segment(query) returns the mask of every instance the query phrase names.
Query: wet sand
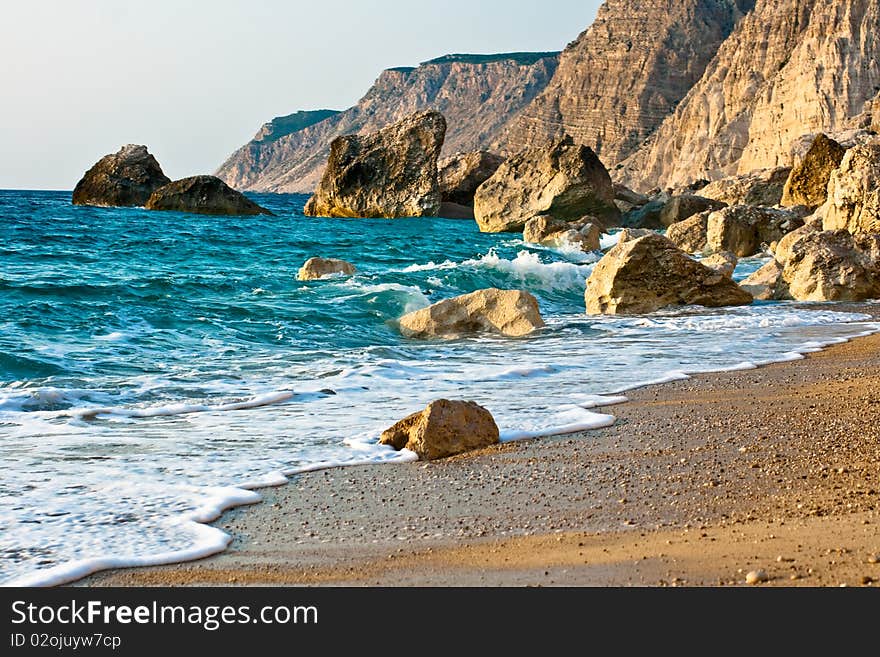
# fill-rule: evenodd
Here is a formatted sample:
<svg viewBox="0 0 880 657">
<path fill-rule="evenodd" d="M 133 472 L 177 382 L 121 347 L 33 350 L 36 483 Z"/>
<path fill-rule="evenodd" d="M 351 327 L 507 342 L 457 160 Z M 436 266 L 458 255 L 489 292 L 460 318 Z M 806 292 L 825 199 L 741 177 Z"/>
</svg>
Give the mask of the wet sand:
<svg viewBox="0 0 880 657">
<path fill-rule="evenodd" d="M 265 490 L 263 504 L 228 512 L 216 524 L 235 538 L 225 553 L 194 563 L 100 573 L 79 583 L 93 586 L 264 585 L 464 585 L 583 585 L 612 586 L 744 585 L 747 572 L 763 569 L 769 580 L 761 586 L 880 586 L 880 419 L 880 335 L 829 348 L 800 361 L 771 365 L 757 370 L 707 375 L 630 392 L 630 402 L 609 409 L 619 420 L 609 429 L 500 446 L 439 462 L 344 468 L 300 475 L 283 487 Z M 841 309 L 877 313 L 877 305 Z"/>
</svg>

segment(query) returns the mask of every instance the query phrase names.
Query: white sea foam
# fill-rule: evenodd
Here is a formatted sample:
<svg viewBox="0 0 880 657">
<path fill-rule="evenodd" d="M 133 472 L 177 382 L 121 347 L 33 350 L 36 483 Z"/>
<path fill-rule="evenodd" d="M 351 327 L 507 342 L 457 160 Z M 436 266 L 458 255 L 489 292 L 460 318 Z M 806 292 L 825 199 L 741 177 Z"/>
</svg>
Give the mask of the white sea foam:
<svg viewBox="0 0 880 657">
<path fill-rule="evenodd" d="M 80 420 L 91 421 L 103 416 L 116 416 L 130 418 L 141 418 L 164 417 L 197 413 L 234 411 L 254 409 L 286 402 L 294 398 L 296 393 L 289 391 L 281 391 L 242 401 L 215 405 L 205 404 L 172 404 L 146 408 L 134 408 L 114 407 L 74 409 L 71 413 Z"/>
<path fill-rule="evenodd" d="M 524 284 L 528 283 L 531 287 L 541 289 L 568 289 L 584 285 L 592 270 L 592 265 L 588 265 L 565 262 L 544 263 L 538 254 L 526 251 L 522 251 L 512 260 L 499 256 L 495 250 L 490 250 L 487 254 L 478 259 L 465 261 L 461 264 L 468 267 L 492 269 L 510 275 Z"/>
</svg>

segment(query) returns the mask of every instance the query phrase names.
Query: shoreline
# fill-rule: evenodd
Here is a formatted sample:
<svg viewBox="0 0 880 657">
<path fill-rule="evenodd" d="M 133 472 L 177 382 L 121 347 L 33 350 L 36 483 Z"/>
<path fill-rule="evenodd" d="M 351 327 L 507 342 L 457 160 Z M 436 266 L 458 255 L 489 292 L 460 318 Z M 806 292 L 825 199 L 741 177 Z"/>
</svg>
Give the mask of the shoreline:
<svg viewBox="0 0 880 657">
<path fill-rule="evenodd" d="M 716 478 L 752 454 L 766 451 L 762 444 L 744 445 L 714 461 L 715 476 L 699 476 L 690 463 L 696 453 L 718 452 L 720 446 L 752 440 L 745 428 L 718 444 L 663 447 L 655 433 L 666 431 L 679 442 L 683 431 L 670 423 L 670 408 L 690 406 L 693 423 L 719 423 L 715 407 L 727 395 L 745 390 L 748 379 L 761 381 L 762 396 L 804 407 L 804 390 L 773 391 L 774 381 L 790 388 L 793 375 L 820 384 L 846 370 L 843 363 L 872 361 L 880 366 L 880 335 L 875 333 L 789 361 L 762 366 L 756 369 L 699 374 L 684 380 L 649 385 L 626 392 L 631 401 L 615 406 L 617 421 L 609 428 L 510 443 L 438 462 L 399 464 L 394 468 L 347 466 L 297 475 L 282 487 L 259 489 L 264 503 L 231 509 L 210 525 L 233 536 L 228 549 L 205 559 L 171 565 L 103 571 L 79 580 L 76 585 L 102 586 L 199 585 L 465 585 L 500 584 L 645 585 L 690 583 L 729 584 L 744 578 L 743 566 L 694 580 L 690 572 L 711 573 L 705 562 L 673 576 L 674 564 L 717 552 L 705 547 L 724 546 L 725 558 L 752 535 L 753 551 L 770 540 L 791 553 L 814 553 L 835 535 L 860 548 L 825 547 L 839 555 L 829 572 L 810 565 L 799 569 L 797 580 L 773 578 L 774 584 L 856 584 L 880 578 L 880 567 L 866 566 L 868 557 L 880 552 L 876 490 L 880 465 L 880 441 L 864 445 L 870 421 L 858 416 L 861 451 L 867 450 L 870 477 L 859 468 L 847 514 L 825 513 L 828 491 L 793 504 L 797 514 L 780 502 L 799 488 L 790 484 L 785 496 L 766 490 L 761 463 L 750 463 L 741 494 Z M 582 467 L 593 460 L 612 461 L 620 476 L 599 470 L 597 480 L 572 470 L 569 455 Z M 741 560 L 769 572 L 801 565 L 782 555 Z M 706 510 L 693 491 L 725 489 Z M 633 482 L 634 471 L 666 468 L 666 483 L 643 472 L 640 486 Z M 740 510 L 743 495 L 757 507 L 774 507 L 774 514 Z M 426 503 L 397 502 L 397 512 L 389 508 L 402 490 Z M 878 316 L 877 306 L 854 304 L 848 310 Z M 667 450 L 690 454 L 669 463 Z M 530 509 L 555 509 L 565 513 L 522 513 Z M 699 487 L 674 485 L 697 478 Z M 743 422 L 753 430 L 748 414 L 739 409 Z M 548 489 L 536 493 L 535 484 L 543 479 Z M 636 449 L 647 436 L 651 450 Z M 773 454 L 774 471 L 779 472 L 779 453 Z M 801 427 L 800 448 L 809 436 Z M 847 582 L 830 582 L 831 572 Z M 839 391 L 827 391 L 837 401 Z"/>
</svg>

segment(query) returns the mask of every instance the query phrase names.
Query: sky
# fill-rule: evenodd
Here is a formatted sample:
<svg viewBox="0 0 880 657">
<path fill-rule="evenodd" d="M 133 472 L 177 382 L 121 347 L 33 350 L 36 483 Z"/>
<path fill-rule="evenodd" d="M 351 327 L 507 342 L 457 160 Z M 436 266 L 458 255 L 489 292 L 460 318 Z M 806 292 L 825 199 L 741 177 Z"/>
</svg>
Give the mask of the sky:
<svg viewBox="0 0 880 657">
<path fill-rule="evenodd" d="M 172 179 L 212 172 L 268 120 L 302 109 L 344 109 L 356 103 L 385 67 L 411 66 L 447 53 L 482 53 L 560 50 L 591 24 L 601 0 L 448 0 L 427 2 L 399 0 L 147 0 L 0 0 L 0 189 L 70 189 L 96 160 L 128 143 L 146 144 Z"/>
</svg>

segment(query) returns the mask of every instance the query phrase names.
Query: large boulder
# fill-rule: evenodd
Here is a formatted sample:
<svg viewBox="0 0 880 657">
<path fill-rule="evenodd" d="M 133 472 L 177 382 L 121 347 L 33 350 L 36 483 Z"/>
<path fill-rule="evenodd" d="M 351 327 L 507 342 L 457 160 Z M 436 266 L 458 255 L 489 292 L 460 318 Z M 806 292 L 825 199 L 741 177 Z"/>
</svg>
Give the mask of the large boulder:
<svg viewBox="0 0 880 657">
<path fill-rule="evenodd" d="M 328 276 L 333 276 L 337 275 L 350 276 L 356 274 L 356 268 L 350 263 L 346 261 L 338 259 L 328 259 L 315 257 L 308 260 L 298 272 L 298 280 L 303 281 L 318 280 Z"/>
<path fill-rule="evenodd" d="M 540 313 L 537 299 L 528 292 L 493 289 L 485 289 L 454 298 L 443 300 L 428 307 L 403 316 L 399 321 L 400 331 L 405 337 L 418 338 L 443 337 L 448 338 L 481 332 L 495 333 L 510 337 L 522 337 L 545 325 Z"/>
<path fill-rule="evenodd" d="M 437 162 L 446 134 L 446 121 L 442 114 L 434 111 L 418 112 L 373 134 L 341 136 L 332 142 L 328 162 L 315 194 L 308 201 L 304 211 L 307 216 L 340 217 L 380 217 L 391 218 L 437 216 L 441 205 L 441 195 L 438 181 Z"/>
<path fill-rule="evenodd" d="M 83 205 L 109 207 L 122 206 L 143 206 L 155 190 L 171 182 L 170 178 L 165 175 L 156 159 L 148 151 L 146 146 L 129 144 L 121 148 L 117 153 L 107 155 L 98 161 L 77 184 L 74 190 L 72 199 L 73 205 Z"/>
<path fill-rule="evenodd" d="M 504 161 L 504 157 L 485 151 L 478 151 L 467 153 L 460 153 L 439 161 L 438 168 L 439 183 L 442 202 L 472 207 L 474 203 L 474 198 L 477 188 L 492 176 L 498 169 Z"/>
<path fill-rule="evenodd" d="M 867 235 L 880 233 L 880 145 L 866 145 L 855 147 L 846 153 L 839 168 L 831 174 L 828 189 L 828 198 L 821 210 L 825 230 L 833 230 L 844 229 L 855 235 Z"/>
<path fill-rule="evenodd" d="M 590 147 L 575 144 L 569 136 L 552 145 L 549 149 L 532 148 L 515 155 L 502 164 L 495 174 L 478 188 L 474 202 L 475 216 L 481 232 L 520 232 L 530 218 L 547 213 L 563 221 L 575 220 L 587 214 L 601 219 L 605 227 L 618 225 L 620 213 L 614 203 L 615 194 L 612 182 L 607 170 Z"/>
<path fill-rule="evenodd" d="M 650 199 L 646 196 L 630 189 L 624 185 L 619 183 L 614 183 L 613 187 L 615 195 L 615 204 L 622 213 L 626 213 L 636 208 L 646 205 Z"/>
<path fill-rule="evenodd" d="M 173 211 L 212 215 L 246 216 L 263 215 L 273 215 L 270 211 L 258 205 L 216 177 L 203 175 L 187 178 L 170 183 L 156 190 L 145 204 L 147 210 Z"/>
<path fill-rule="evenodd" d="M 847 150 L 837 142 L 820 133 L 813 141 L 809 149 L 801 161 L 793 168 L 785 185 L 780 205 L 788 207 L 802 205 L 814 208 L 826 203 L 828 183 L 832 172 L 839 167 Z"/>
<path fill-rule="evenodd" d="M 713 307 L 746 305 L 752 303 L 752 297 L 727 277 L 695 261 L 660 234 L 651 234 L 616 245 L 596 266 L 587 284 L 585 298 L 588 314 L 646 314 L 671 306 L 697 305 Z"/>
<path fill-rule="evenodd" d="M 500 432 L 490 412 L 474 402 L 456 401 L 441 399 L 430 404 L 422 411 L 410 415 L 382 433 L 380 440 L 381 444 L 390 446 L 397 450 L 406 449 L 414 452 L 423 460 L 432 460 L 445 458 L 469 451 L 486 447 L 500 442 Z"/>
<path fill-rule="evenodd" d="M 707 248 L 709 252 L 729 251 L 740 257 L 748 257 L 762 252 L 789 232 L 803 225 L 803 220 L 800 214 L 792 211 L 742 205 L 736 205 L 709 214 L 707 221 Z"/>
<path fill-rule="evenodd" d="M 529 220 L 524 227 L 523 240 L 530 243 L 553 247 L 577 246 L 584 252 L 598 251 L 601 247 L 601 230 L 593 217 L 584 217 L 574 222 L 567 222 L 561 221 L 547 215 L 543 215 Z"/>
<path fill-rule="evenodd" d="M 703 212 L 670 226 L 666 234 L 667 238 L 680 249 L 689 253 L 700 253 L 706 250 L 707 242 L 708 218 L 711 212 Z"/>
<path fill-rule="evenodd" d="M 814 232 L 805 235 L 792 245 L 782 276 L 793 299 L 801 301 L 860 301 L 880 297 L 880 270 L 870 256 L 859 248 L 851 234 L 845 230 Z"/>
<path fill-rule="evenodd" d="M 877 240 L 855 237 L 845 230 L 823 231 L 810 227 L 805 227 L 792 233 L 780 242 L 775 258 L 742 283 L 742 287 L 758 299 L 771 300 L 826 301 L 861 301 L 880 297 L 880 269 L 877 258 Z"/>
<path fill-rule="evenodd" d="M 733 205 L 753 205 L 771 207 L 780 203 L 785 185 L 791 172 L 791 168 L 784 167 L 772 169 L 759 170 L 746 174 L 725 178 L 711 183 L 700 190 L 700 196 Z"/>
<path fill-rule="evenodd" d="M 659 215 L 659 223 L 664 227 L 668 227 L 701 213 L 709 211 L 716 211 L 726 207 L 725 203 L 700 196 L 690 195 L 678 195 L 670 198 L 663 207 Z"/>
<path fill-rule="evenodd" d="M 663 194 L 650 199 L 648 203 L 634 208 L 623 215 L 621 221 L 621 225 L 628 228 L 641 229 L 660 230 L 666 227 L 661 220 L 661 216 L 665 207 L 669 200 L 668 195 Z"/>
</svg>

